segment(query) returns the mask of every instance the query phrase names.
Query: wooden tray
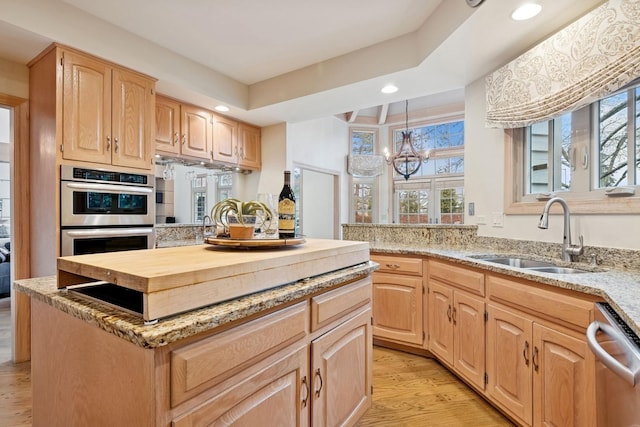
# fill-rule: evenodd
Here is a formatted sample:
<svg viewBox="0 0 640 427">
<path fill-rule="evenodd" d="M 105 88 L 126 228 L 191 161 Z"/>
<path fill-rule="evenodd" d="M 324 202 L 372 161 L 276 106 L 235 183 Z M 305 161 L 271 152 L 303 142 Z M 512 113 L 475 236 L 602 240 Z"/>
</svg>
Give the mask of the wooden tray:
<svg viewBox="0 0 640 427">
<path fill-rule="evenodd" d="M 273 248 L 287 246 L 293 246 L 302 244 L 306 242 L 305 237 L 299 237 L 284 239 L 233 239 L 225 237 L 206 237 L 204 240 L 205 243 L 218 246 L 242 248 Z"/>
</svg>

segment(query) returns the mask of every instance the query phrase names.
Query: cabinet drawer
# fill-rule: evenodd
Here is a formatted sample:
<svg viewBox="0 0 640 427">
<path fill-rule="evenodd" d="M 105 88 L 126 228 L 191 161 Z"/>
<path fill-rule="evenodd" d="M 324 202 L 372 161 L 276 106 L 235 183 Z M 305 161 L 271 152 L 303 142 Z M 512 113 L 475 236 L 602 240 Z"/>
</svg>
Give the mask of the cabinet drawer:
<svg viewBox="0 0 640 427">
<path fill-rule="evenodd" d="M 172 351 L 170 358 L 171 406 L 173 407 L 180 403 L 217 384 L 283 348 L 306 336 L 308 320 L 308 304 L 306 301 L 260 318 L 221 333 Z"/>
<path fill-rule="evenodd" d="M 421 258 L 413 258 L 393 256 L 377 255 L 371 255 L 371 260 L 379 264 L 380 265 L 379 272 L 394 273 L 422 276 L 423 270 L 422 266 L 423 262 Z"/>
<path fill-rule="evenodd" d="M 593 303 L 588 301 L 550 290 L 541 289 L 534 284 L 528 284 L 490 275 L 487 275 L 487 282 L 488 295 L 491 300 L 515 307 L 544 318 L 549 318 L 557 323 L 568 323 L 585 329 L 592 320 Z"/>
<path fill-rule="evenodd" d="M 311 303 L 311 331 L 315 331 L 322 327 L 327 325 L 334 321 L 358 308 L 370 303 L 372 291 L 371 279 L 370 276 L 366 278 L 345 286 L 322 294 L 312 298 Z"/>
<path fill-rule="evenodd" d="M 445 283 L 449 284 L 481 296 L 485 296 L 485 282 L 484 273 L 478 272 L 470 269 L 439 261 L 429 260 L 428 267 L 428 274 L 430 279 L 433 278 Z"/>
</svg>

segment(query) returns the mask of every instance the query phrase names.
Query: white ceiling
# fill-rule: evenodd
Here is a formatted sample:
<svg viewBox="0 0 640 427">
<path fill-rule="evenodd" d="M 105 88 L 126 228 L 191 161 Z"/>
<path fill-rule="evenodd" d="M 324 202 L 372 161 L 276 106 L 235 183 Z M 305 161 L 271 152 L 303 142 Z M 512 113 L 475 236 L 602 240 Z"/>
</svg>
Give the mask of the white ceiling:
<svg viewBox="0 0 640 427">
<path fill-rule="evenodd" d="M 543 5 L 543 13 L 530 21 L 514 22 L 508 16 L 523 0 L 486 0 L 474 10 L 462 0 L 161 0 L 0 0 L 0 57 L 25 64 L 52 41 L 59 41 L 107 58 L 158 77 L 158 90 L 209 107 L 222 102 L 232 107 L 229 115 L 260 125 L 284 121 L 296 121 L 355 111 L 360 115 L 376 115 L 380 105 L 391 103 L 389 114 L 404 112 L 404 100 L 418 98 L 410 102 L 411 107 L 461 101 L 465 86 L 497 68 L 604 1 L 602 0 L 531 0 Z M 401 88 L 393 95 L 380 94 L 380 86 L 391 81 Z M 139 39 L 150 49 L 137 51 Z"/>
</svg>

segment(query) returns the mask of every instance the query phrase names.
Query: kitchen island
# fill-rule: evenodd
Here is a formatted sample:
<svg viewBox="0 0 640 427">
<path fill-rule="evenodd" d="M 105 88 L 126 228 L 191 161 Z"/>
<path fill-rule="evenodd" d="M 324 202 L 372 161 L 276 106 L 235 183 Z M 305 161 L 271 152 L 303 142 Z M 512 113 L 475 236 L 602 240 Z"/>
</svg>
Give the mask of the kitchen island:
<svg viewBox="0 0 640 427">
<path fill-rule="evenodd" d="M 162 318 L 150 325 L 140 316 L 60 287 L 60 280 L 55 276 L 17 281 L 14 286 L 32 299 L 32 376 L 34 425 L 90 425 L 185 426 L 208 425 L 217 421 L 225 425 L 236 422 L 242 425 L 353 425 L 371 404 L 371 273 L 378 266 L 368 261 L 368 244 L 360 242 L 351 242 L 366 250 L 366 260 L 333 271 L 327 257 L 318 261 L 327 271 L 270 286 L 247 294 Z M 308 253 L 317 242 L 310 240 L 299 248 L 281 250 L 283 258 L 296 256 L 296 250 Z M 229 250 L 211 253 L 207 245 L 202 245 L 207 257 L 228 256 Z M 264 251 L 264 258 L 272 262 L 280 257 L 275 252 Z M 238 281 L 229 276 L 225 286 L 234 286 Z M 326 253 L 329 242 L 318 242 Z M 250 256 L 261 258 L 259 251 L 250 251 Z M 335 242 L 339 253 L 345 242 Z M 131 251 L 131 257 L 138 255 L 146 251 Z M 240 266 L 243 252 L 237 252 Z M 246 274 L 261 277 L 259 271 Z M 282 277 L 289 277 L 284 267 Z"/>
</svg>

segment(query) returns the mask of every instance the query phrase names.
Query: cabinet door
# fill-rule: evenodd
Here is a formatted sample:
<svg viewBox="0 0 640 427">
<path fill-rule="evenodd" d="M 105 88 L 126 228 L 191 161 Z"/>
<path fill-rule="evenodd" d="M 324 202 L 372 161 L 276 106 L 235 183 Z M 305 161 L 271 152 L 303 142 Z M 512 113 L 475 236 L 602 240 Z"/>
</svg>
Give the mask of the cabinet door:
<svg viewBox="0 0 640 427">
<path fill-rule="evenodd" d="M 533 376 L 534 392 L 534 426 L 595 426 L 596 422 L 594 389 L 595 383 L 595 366 L 592 354 L 588 348 L 585 340 L 576 338 L 538 324 L 533 325 L 534 345 L 532 361 L 534 372 Z"/>
<path fill-rule="evenodd" d="M 194 427 L 215 425 L 254 426 L 276 427 L 285 426 L 300 426 L 304 427 L 309 425 L 309 412 L 310 396 L 308 371 L 307 346 L 296 346 L 295 351 L 288 351 L 275 361 L 268 359 L 257 373 L 247 378 L 239 377 L 231 388 L 175 419 L 172 423 L 172 427 Z"/>
<path fill-rule="evenodd" d="M 453 343 L 453 325 L 452 321 L 453 309 L 452 289 L 433 280 L 429 282 L 429 293 L 428 297 L 429 303 L 428 311 L 429 345 L 429 350 L 436 355 L 442 360 L 452 365 L 454 360 Z"/>
<path fill-rule="evenodd" d="M 148 78 L 125 70 L 114 68 L 112 74 L 112 164 L 119 166 L 146 169 L 151 169 L 153 131 L 155 98 L 154 89 L 154 82 Z"/>
<path fill-rule="evenodd" d="M 62 110 L 63 136 L 63 151 L 62 155 L 64 159 L 111 164 L 111 67 L 104 62 L 67 51 L 63 51 L 63 106 Z"/>
<path fill-rule="evenodd" d="M 487 393 L 513 415 L 524 421 L 528 425 L 532 424 L 532 376 L 531 369 L 533 349 L 532 336 L 532 321 L 523 317 L 516 313 L 488 304 L 487 344 L 487 372 L 488 376 Z"/>
<path fill-rule="evenodd" d="M 422 279 L 408 276 L 380 273 L 374 273 L 373 278 L 373 336 L 381 338 L 386 338 L 413 344 L 422 344 L 423 340 L 422 317 L 423 310 L 422 301 Z"/>
<path fill-rule="evenodd" d="M 350 426 L 355 424 L 371 405 L 372 377 L 372 356 L 371 309 L 366 309 L 359 314 L 328 332 L 312 342 L 311 352 L 312 356 L 311 375 L 312 411 L 311 422 L 314 427 Z"/>
<path fill-rule="evenodd" d="M 235 121 L 219 116 L 213 116 L 213 160 L 236 164 L 238 161 L 238 125 Z"/>
<path fill-rule="evenodd" d="M 261 165 L 261 132 L 259 128 L 252 127 L 244 124 L 240 124 L 239 129 L 238 147 L 239 153 L 238 163 L 241 167 L 249 169 L 260 169 Z"/>
<path fill-rule="evenodd" d="M 461 292 L 454 291 L 454 310 L 453 314 L 454 334 L 454 366 L 456 371 L 472 382 L 479 388 L 484 390 L 485 358 L 485 326 L 484 315 L 485 309 L 484 301 Z"/>
<path fill-rule="evenodd" d="M 156 126 L 155 135 L 155 150 L 173 154 L 180 154 L 180 103 L 170 99 L 157 96 L 155 110 L 155 122 Z"/>
<path fill-rule="evenodd" d="M 184 155 L 209 160 L 211 159 L 210 151 L 212 148 L 212 131 L 211 116 L 208 111 L 187 105 L 182 105 L 181 114 L 182 114 L 181 129 L 182 133 L 181 148 L 181 153 Z"/>
</svg>

